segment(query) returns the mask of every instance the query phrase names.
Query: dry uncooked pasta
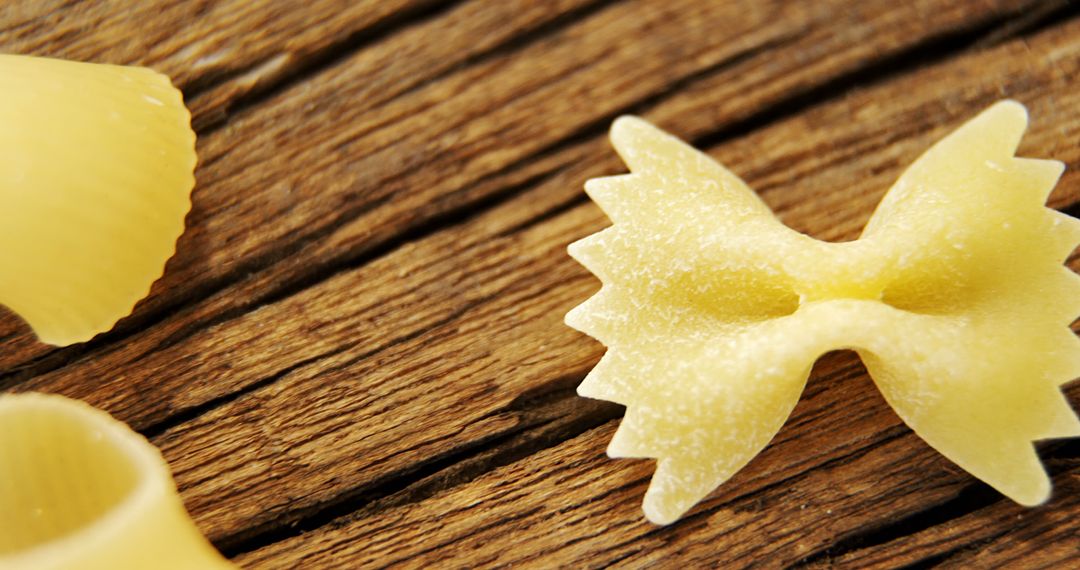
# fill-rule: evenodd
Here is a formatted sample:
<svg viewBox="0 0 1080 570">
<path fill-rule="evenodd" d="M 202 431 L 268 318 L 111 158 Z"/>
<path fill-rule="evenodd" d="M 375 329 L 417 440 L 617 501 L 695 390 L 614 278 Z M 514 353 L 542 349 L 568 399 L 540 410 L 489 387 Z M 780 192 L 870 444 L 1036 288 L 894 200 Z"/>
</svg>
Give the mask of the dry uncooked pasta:
<svg viewBox="0 0 1080 570">
<path fill-rule="evenodd" d="M 191 569 L 233 568 L 200 533 L 186 513 L 167 465 L 158 450 L 142 437 L 101 410 L 61 396 L 28 393 L 0 395 L 0 514 L 0 568 L 45 570 L 56 569 L 113 570 L 122 568 Z"/>
<path fill-rule="evenodd" d="M 162 273 L 182 231 L 194 182 L 195 138 L 181 94 L 165 76 L 144 68 L 89 64 L 33 57 L 0 55 L 0 301 L 26 320 L 42 341 L 60 346 L 83 341 L 110 328 L 130 311 Z"/>
<path fill-rule="evenodd" d="M 1080 375 L 1080 343 L 1068 326 L 1080 311 L 1080 278 L 1061 264 L 1080 240 L 1080 222 L 1043 206 L 1064 167 L 1060 162 L 1014 157 L 1028 120 L 1021 104 L 1003 100 L 934 145 L 907 170 L 886 195 L 857 242 L 823 243 L 785 227 L 745 183 L 712 159 L 638 118 L 619 118 L 610 137 L 632 174 L 589 180 L 585 190 L 615 224 L 570 246 L 570 254 L 602 279 L 602 290 L 567 315 L 567 324 L 602 341 L 609 350 L 578 388 L 581 395 L 626 404 L 627 413 L 607 450 L 612 457 L 656 457 L 658 466 L 644 500 L 645 515 L 654 523 L 669 524 L 745 465 L 777 432 L 796 404 L 815 359 L 829 349 L 856 349 L 888 403 L 919 436 L 953 462 L 1019 503 L 1032 506 L 1047 499 L 1051 486 L 1031 441 L 1080 435 L 1080 424 L 1059 386 Z"/>
</svg>

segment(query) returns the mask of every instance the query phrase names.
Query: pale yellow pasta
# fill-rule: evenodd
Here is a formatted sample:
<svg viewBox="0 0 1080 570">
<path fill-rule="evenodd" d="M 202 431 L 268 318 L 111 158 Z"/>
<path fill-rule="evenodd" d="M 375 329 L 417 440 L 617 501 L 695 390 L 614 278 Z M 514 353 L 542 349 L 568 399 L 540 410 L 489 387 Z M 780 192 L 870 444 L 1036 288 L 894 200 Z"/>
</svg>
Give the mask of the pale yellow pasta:
<svg viewBox="0 0 1080 570">
<path fill-rule="evenodd" d="M 815 358 L 830 349 L 855 348 L 887 401 L 917 434 L 949 459 L 1019 503 L 1032 506 L 1047 499 L 1051 486 L 1031 441 L 1080 435 L 1080 423 L 1059 387 L 1080 374 L 1080 343 L 1068 327 L 1080 310 L 1080 278 L 1061 265 L 1080 239 L 1080 221 L 1043 207 L 1063 168 L 1061 163 L 1013 156 L 1028 122 L 1025 108 L 1013 101 L 997 103 L 931 148 L 891 188 L 858 241 L 826 244 L 786 228 L 740 179 L 705 155 L 637 118 L 619 118 L 612 128 L 612 142 L 633 173 L 588 181 L 586 189 L 615 225 L 570 245 L 570 253 L 603 281 L 601 291 L 567 315 L 567 323 L 608 345 L 608 352 L 579 387 L 579 394 L 626 404 L 627 412 L 608 449 L 612 457 L 657 457 L 658 467 L 643 503 L 648 519 L 660 524 L 672 522 L 747 463 L 775 435 L 795 405 Z"/>
<path fill-rule="evenodd" d="M 59 396 L 29 393 L 0 395 L 0 568 L 19 570 L 83 569 L 90 570 L 157 569 L 166 570 L 232 568 L 197 530 L 185 511 L 168 468 L 159 451 L 145 439 L 109 415 L 86 404 Z"/>
<path fill-rule="evenodd" d="M 27 321 L 42 341 L 61 346 L 82 341 L 111 328 L 119 319 L 127 315 L 161 274 L 182 232 L 194 182 L 195 138 L 181 94 L 165 76 L 144 68 L 93 64 L 0 54 L 0 301 Z"/>
</svg>

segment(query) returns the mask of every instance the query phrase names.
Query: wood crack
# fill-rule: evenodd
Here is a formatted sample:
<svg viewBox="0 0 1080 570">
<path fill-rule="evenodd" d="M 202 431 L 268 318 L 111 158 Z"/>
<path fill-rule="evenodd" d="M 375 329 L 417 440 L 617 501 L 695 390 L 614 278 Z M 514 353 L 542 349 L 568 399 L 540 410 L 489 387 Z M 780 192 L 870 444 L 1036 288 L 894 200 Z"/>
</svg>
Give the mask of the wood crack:
<svg viewBox="0 0 1080 570">
<path fill-rule="evenodd" d="M 997 503 L 1004 502 L 1008 499 L 984 483 L 974 482 L 962 489 L 953 497 L 945 501 L 892 521 L 885 521 L 880 525 L 846 537 L 827 547 L 805 557 L 790 567 L 815 567 L 826 564 L 831 560 L 859 550 L 872 548 L 946 524 Z M 1053 459 L 1073 457 L 1080 451 L 1080 441 L 1073 440 L 1046 445 L 1041 455 L 1051 477 L 1069 471 L 1068 466 L 1055 466 Z M 963 551 L 994 540 L 1007 532 L 1006 527 L 998 533 L 973 542 L 954 547 L 944 552 L 931 554 L 925 558 L 912 562 L 904 568 L 923 568 L 935 566 Z"/>
<path fill-rule="evenodd" d="M 511 54 L 547 37 L 555 34 L 570 24 L 589 17 L 620 0 L 595 0 L 571 10 L 537 27 L 522 34 L 516 35 L 481 52 L 471 55 L 455 65 L 413 86 L 397 95 L 400 98 L 420 90 L 427 86 L 443 80 L 457 72 L 470 67 L 486 63 L 500 56 Z"/>
<path fill-rule="evenodd" d="M 1034 5 L 1026 10 L 974 44 L 974 48 L 983 48 L 995 46 L 1016 38 L 1035 35 L 1050 28 L 1064 25 L 1069 21 L 1080 16 L 1080 6 L 1070 0 L 1051 0 Z"/>
<path fill-rule="evenodd" d="M 1044 26 L 1031 26 L 1014 29 L 1010 24 L 1015 20 L 1026 16 L 1013 14 L 1000 16 L 978 24 L 951 30 L 929 38 L 831 79 L 815 87 L 790 95 L 758 113 L 732 123 L 716 131 L 702 135 L 692 141 L 697 148 L 713 147 L 797 115 L 823 102 L 839 99 L 856 89 L 876 85 L 934 63 L 949 60 L 991 38 L 1002 41 L 1041 31 Z M 1057 23 L 1055 13 L 1044 17 L 1047 21 Z M 1068 12 L 1075 15 L 1076 7 L 1070 7 Z M 1003 29 L 1014 35 L 1000 35 Z"/>
<path fill-rule="evenodd" d="M 560 444 L 608 422 L 622 417 L 625 407 L 608 402 L 577 397 L 576 388 L 588 370 L 554 379 L 521 394 L 506 406 L 479 419 L 511 413 L 520 419 L 515 428 L 494 438 L 457 451 L 444 458 L 434 458 L 431 464 L 416 466 L 417 470 L 388 476 L 376 483 L 352 491 L 340 500 L 326 504 L 317 511 L 298 518 L 289 523 L 239 540 L 229 536 L 216 543 L 231 558 L 323 527 L 336 528 L 395 507 L 417 502 L 470 481 L 490 471 L 523 459 L 537 452 Z M 875 446 L 909 435 L 907 426 L 896 426 L 867 443 L 815 466 L 821 468 L 844 463 L 872 451 Z M 696 510 L 684 519 L 706 518 L 731 502 L 752 501 L 754 497 L 768 494 L 803 475 L 802 470 L 784 478 L 735 497 L 728 502 Z M 851 374 L 850 366 L 813 379 L 817 384 Z M 647 478 L 629 481 L 602 494 L 597 499 L 643 483 Z"/>
<path fill-rule="evenodd" d="M 300 361 L 267 377 L 246 386 L 239 390 L 209 400 L 197 406 L 174 411 L 161 421 L 142 428 L 138 431 L 148 439 L 153 439 L 178 426 L 195 419 L 212 410 L 251 394 L 271 385 L 280 379 L 295 371 L 306 367 L 314 363 L 341 353 L 353 347 L 342 346 L 334 349 Z"/>
<path fill-rule="evenodd" d="M 242 68 L 225 70 L 197 78 L 185 87 L 185 94 L 194 101 L 212 89 L 235 79 L 243 77 L 276 60 L 283 62 L 264 78 L 260 77 L 246 92 L 214 110 L 214 114 L 198 117 L 194 125 L 198 133 L 203 136 L 219 129 L 227 123 L 229 118 L 312 76 L 322 72 L 359 51 L 406 27 L 439 17 L 465 0 L 425 0 L 365 27 L 350 32 L 343 38 L 307 55 L 294 63 L 286 52 L 279 53 Z"/>
<path fill-rule="evenodd" d="M 287 521 L 275 521 L 274 528 L 265 528 L 254 534 L 242 537 L 229 536 L 216 541 L 216 545 L 230 558 L 326 526 L 340 526 L 357 519 L 373 515 L 390 508 L 420 501 L 456 486 L 464 484 L 494 469 L 520 460 L 536 452 L 557 445 L 622 415 L 622 406 L 591 400 L 583 402 L 573 390 L 584 375 L 580 374 L 556 379 L 516 399 L 495 414 L 517 417 L 515 426 L 494 437 L 477 441 L 388 475 L 369 485 L 348 491 L 336 500 Z"/>
</svg>

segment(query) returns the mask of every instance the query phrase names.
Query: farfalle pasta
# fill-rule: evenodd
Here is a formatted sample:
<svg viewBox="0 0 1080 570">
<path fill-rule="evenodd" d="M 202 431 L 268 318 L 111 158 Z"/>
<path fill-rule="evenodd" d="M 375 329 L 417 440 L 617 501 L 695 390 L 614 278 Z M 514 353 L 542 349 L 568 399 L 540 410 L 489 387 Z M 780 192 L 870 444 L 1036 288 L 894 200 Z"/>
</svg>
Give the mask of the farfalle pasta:
<svg viewBox="0 0 1080 570">
<path fill-rule="evenodd" d="M 159 451 L 144 438 L 107 414 L 86 404 L 60 396 L 29 393 L 0 395 L 0 514 L 0 568 L 45 570 L 54 569 L 114 570 L 124 568 L 193 570 L 233 568 L 196 529 L 185 510 L 167 466 Z"/>
<path fill-rule="evenodd" d="M 144 68 L 94 64 L 0 54 L 0 302 L 25 319 L 42 341 L 60 346 L 80 342 L 109 329 L 149 292 L 151 284 L 160 277 L 182 231 L 194 183 L 195 137 L 182 96 L 166 76 Z"/>
<path fill-rule="evenodd" d="M 638 118 L 622 117 L 613 124 L 611 139 L 632 173 L 588 181 L 586 191 L 615 224 L 570 246 L 570 254 L 602 279 L 602 290 L 566 315 L 567 324 L 602 341 L 609 350 L 578 388 L 580 395 L 626 404 L 627 413 L 608 448 L 611 457 L 656 457 L 658 466 L 644 500 L 645 515 L 654 523 L 669 524 L 740 469 L 769 442 L 795 406 L 816 357 L 840 347 L 856 349 L 888 403 L 921 438 L 959 466 L 1021 504 L 1034 505 L 1047 499 L 1051 485 L 1031 443 L 1036 440 L 1080 435 L 1080 422 L 1059 387 L 1080 374 L 1080 342 L 1068 327 L 1080 311 L 1080 278 L 1061 264 L 1080 240 L 1080 222 L 1043 206 L 1064 168 L 1060 162 L 1014 157 L 1028 120 L 1021 104 L 1003 100 L 934 145 L 907 170 L 885 196 L 858 241 L 823 243 L 787 228 L 739 178 L 708 157 Z"/>
</svg>

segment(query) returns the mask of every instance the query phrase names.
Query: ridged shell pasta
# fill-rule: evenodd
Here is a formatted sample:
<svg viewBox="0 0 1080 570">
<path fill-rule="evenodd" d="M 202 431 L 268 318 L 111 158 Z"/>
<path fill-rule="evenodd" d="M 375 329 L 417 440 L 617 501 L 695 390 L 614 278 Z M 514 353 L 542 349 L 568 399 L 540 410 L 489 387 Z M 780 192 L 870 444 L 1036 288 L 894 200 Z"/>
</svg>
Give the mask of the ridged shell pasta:
<svg viewBox="0 0 1080 570">
<path fill-rule="evenodd" d="M 858 241 L 826 244 L 785 227 L 742 181 L 714 160 L 637 118 L 620 118 L 610 137 L 632 174 L 589 180 L 585 189 L 615 224 L 570 246 L 570 254 L 602 279 L 601 291 L 567 314 L 567 323 L 603 342 L 609 350 L 579 387 L 580 395 L 626 404 L 627 413 L 607 450 L 612 457 L 657 457 L 657 469 L 643 503 L 646 516 L 655 523 L 670 523 L 741 468 L 769 442 L 795 406 L 815 358 L 832 349 L 855 348 L 890 405 L 918 435 L 953 462 L 1021 504 L 1034 505 L 1047 499 L 1051 486 L 1031 441 L 1080 435 L 1080 423 L 1059 387 L 1080 375 L 1080 342 L 1068 327 L 1080 311 L 1080 277 L 1061 265 L 1080 240 L 1080 221 L 1043 206 L 1062 171 L 1062 163 L 1013 156 L 1028 122 L 1025 108 L 1007 100 L 993 106 L 932 147 L 908 169 L 885 196 Z"/>
<path fill-rule="evenodd" d="M 45 570 L 78 568 L 85 570 L 152 569 L 164 570 L 233 568 L 200 533 L 186 513 L 167 465 L 158 450 L 142 437 L 101 410 L 61 396 L 29 393 L 0 395 L 0 568 Z"/>
<path fill-rule="evenodd" d="M 144 68 L 92 64 L 22 56 L 0 55 L 0 302 L 25 319 L 43 342 L 60 345 L 84 341 L 110 328 L 148 294 L 151 284 L 160 277 L 182 231 L 194 182 L 195 138 L 181 94 L 165 76 Z"/>
</svg>

